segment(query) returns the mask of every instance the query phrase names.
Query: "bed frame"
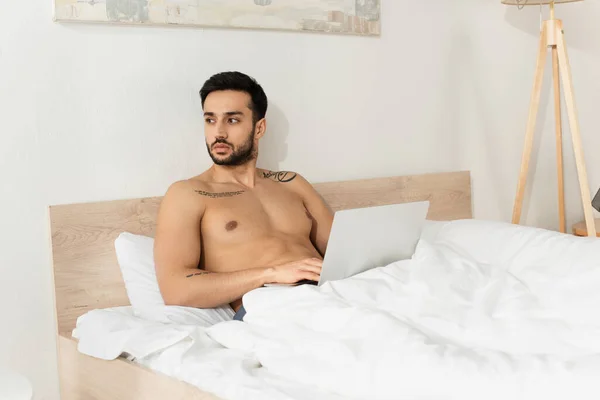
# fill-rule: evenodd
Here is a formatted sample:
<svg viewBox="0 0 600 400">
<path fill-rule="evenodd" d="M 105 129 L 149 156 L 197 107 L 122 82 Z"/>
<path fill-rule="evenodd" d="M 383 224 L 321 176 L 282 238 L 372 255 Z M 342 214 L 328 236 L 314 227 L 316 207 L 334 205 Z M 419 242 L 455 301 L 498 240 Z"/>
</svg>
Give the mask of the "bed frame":
<svg viewBox="0 0 600 400">
<path fill-rule="evenodd" d="M 187 383 L 148 369 L 121 358 L 109 361 L 89 357 L 77 351 L 77 341 L 71 337 L 77 318 L 90 310 L 129 305 L 127 295 L 114 250 L 114 241 L 122 231 L 154 236 L 156 216 L 161 197 L 144 198 L 49 206 L 49 212 L 55 294 L 54 298 L 57 324 L 60 387 L 62 400 L 151 400 L 176 399 L 221 400 Z M 334 211 L 355 208 L 430 200 L 429 220 L 451 220 L 472 218 L 470 172 L 455 172 L 319 183 L 313 185 Z"/>
</svg>

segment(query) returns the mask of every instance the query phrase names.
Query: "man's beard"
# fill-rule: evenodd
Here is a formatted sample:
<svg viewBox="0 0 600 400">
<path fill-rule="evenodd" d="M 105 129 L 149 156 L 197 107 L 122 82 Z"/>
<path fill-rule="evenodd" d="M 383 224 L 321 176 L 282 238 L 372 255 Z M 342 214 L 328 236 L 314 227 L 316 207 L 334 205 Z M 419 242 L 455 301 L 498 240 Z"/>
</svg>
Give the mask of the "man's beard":
<svg viewBox="0 0 600 400">
<path fill-rule="evenodd" d="M 211 158 L 215 164 L 223 166 L 238 166 L 246 163 L 255 157 L 255 151 L 254 139 L 255 129 L 253 129 L 248 138 L 242 145 L 236 148 L 230 143 L 222 139 L 216 139 L 210 147 L 208 143 L 206 143 L 207 150 Z M 214 156 L 210 148 L 211 147 L 217 144 L 227 144 L 232 150 L 231 154 L 225 158 L 218 158 Z"/>
</svg>

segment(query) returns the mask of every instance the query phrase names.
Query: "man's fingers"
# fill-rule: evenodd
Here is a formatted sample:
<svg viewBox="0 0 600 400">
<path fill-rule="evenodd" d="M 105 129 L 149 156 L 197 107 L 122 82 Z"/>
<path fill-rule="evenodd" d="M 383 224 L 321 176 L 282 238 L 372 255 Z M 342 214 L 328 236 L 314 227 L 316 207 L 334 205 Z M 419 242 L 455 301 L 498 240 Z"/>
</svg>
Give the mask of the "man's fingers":
<svg viewBox="0 0 600 400">
<path fill-rule="evenodd" d="M 319 282 L 318 281 L 320 280 L 320 275 L 318 274 L 307 271 L 303 275 L 303 279 L 306 279 Z"/>
<path fill-rule="evenodd" d="M 319 266 L 308 265 L 304 265 L 303 267 L 302 265 L 302 270 L 310 272 L 317 274 L 320 274 L 322 268 Z"/>
<path fill-rule="evenodd" d="M 323 261 L 317 258 L 310 258 L 305 260 L 304 259 L 304 263 L 315 266 L 320 267 L 322 266 L 323 262 Z"/>
</svg>

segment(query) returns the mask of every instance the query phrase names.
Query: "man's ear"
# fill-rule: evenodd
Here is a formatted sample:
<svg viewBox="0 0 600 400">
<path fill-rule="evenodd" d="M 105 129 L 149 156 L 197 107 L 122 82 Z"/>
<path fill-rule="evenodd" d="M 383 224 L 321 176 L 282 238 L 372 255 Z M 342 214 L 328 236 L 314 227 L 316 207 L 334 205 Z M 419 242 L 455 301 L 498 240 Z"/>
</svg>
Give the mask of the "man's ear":
<svg viewBox="0 0 600 400">
<path fill-rule="evenodd" d="M 255 139 L 259 139 L 263 137 L 266 132 L 267 123 L 265 118 L 263 118 L 256 123 L 255 130 Z"/>
</svg>

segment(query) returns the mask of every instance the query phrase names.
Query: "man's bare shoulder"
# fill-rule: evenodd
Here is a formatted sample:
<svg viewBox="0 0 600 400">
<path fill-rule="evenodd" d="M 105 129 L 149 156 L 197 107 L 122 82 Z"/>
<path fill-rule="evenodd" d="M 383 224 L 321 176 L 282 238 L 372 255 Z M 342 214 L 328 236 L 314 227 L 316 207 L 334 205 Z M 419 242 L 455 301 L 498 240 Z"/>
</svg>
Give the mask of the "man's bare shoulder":
<svg viewBox="0 0 600 400">
<path fill-rule="evenodd" d="M 302 178 L 297 172 L 289 171 L 275 171 L 263 169 L 258 169 L 259 173 L 262 178 L 267 179 L 279 183 L 291 183 Z"/>
<path fill-rule="evenodd" d="M 220 199 L 234 197 L 243 193 L 245 191 L 228 188 L 222 184 L 213 182 L 209 174 L 203 174 L 191 178 L 174 182 L 167 190 L 167 196 L 181 199 L 185 198 L 195 202 L 203 203 L 203 200 L 216 199 Z"/>
<path fill-rule="evenodd" d="M 181 180 L 173 182 L 168 188 L 166 192 L 165 197 L 174 198 L 184 198 L 192 196 L 197 190 L 206 190 L 209 185 L 202 181 L 195 178 L 191 178 L 189 179 Z"/>
<path fill-rule="evenodd" d="M 282 184 L 282 186 L 300 194 L 300 195 L 307 194 L 307 192 L 314 192 L 315 190 L 311 183 L 299 173 L 294 171 L 275 171 L 262 169 L 258 171 L 263 178 Z"/>
<path fill-rule="evenodd" d="M 204 192 L 210 190 L 210 183 L 200 175 L 190 178 L 176 181 L 170 184 L 162 200 L 164 207 L 181 207 L 187 205 L 195 207 L 202 206 L 201 196 L 198 196 L 198 192 Z"/>
</svg>

